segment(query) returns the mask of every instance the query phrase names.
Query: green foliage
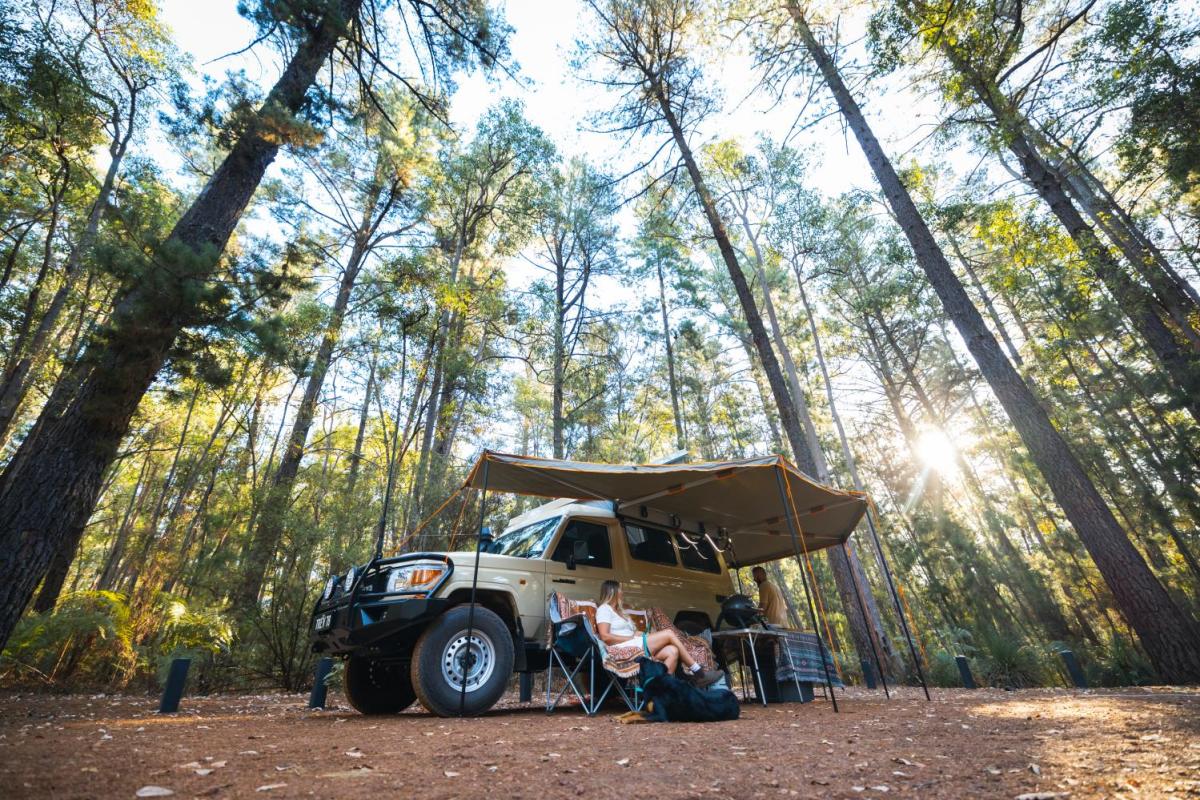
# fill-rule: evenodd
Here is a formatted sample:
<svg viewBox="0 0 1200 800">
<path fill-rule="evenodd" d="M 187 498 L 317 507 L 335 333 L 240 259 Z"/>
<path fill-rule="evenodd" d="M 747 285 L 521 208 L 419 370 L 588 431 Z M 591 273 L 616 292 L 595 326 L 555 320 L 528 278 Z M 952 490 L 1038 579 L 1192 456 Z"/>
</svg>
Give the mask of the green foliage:
<svg viewBox="0 0 1200 800">
<path fill-rule="evenodd" d="M 979 638 L 979 648 L 976 652 L 977 680 L 992 687 L 1011 689 L 1051 685 L 1054 681 L 1053 673 L 1048 670 L 1048 659 L 1054 656 L 1046 649 L 1024 643 L 1010 636 L 993 633 L 986 633 Z"/>
<path fill-rule="evenodd" d="M 161 592 L 152 604 L 132 610 L 126 596 L 117 592 L 88 590 L 66 594 L 52 612 L 28 615 L 22 620 L 5 649 L 0 664 L 0 680 L 9 684 L 28 684 L 67 689 L 87 688 L 118 689 L 132 684 L 153 686 L 164 678 L 172 658 L 192 658 L 193 680 L 202 690 L 211 684 L 211 666 L 228 651 L 232 641 L 232 628 L 219 609 L 190 607 L 179 597 Z"/>
<path fill-rule="evenodd" d="M 1128 639 L 1122 636 L 1112 636 L 1107 639 L 1102 648 L 1083 661 L 1083 667 L 1090 686 L 1134 686 L 1151 684 L 1155 682 L 1153 669 L 1142 652 L 1131 645 Z"/>
<path fill-rule="evenodd" d="M 52 687 L 63 685 L 101 687 L 122 685 L 137 662 L 131 613 L 125 597 L 118 593 L 106 591 L 84 591 L 66 595 L 55 611 L 23 618 L 4 649 L 3 663 L 6 681 L 39 683 Z"/>
<path fill-rule="evenodd" d="M 193 660 L 193 668 L 201 672 L 220 656 L 227 654 L 233 642 L 233 627 L 223 613 L 216 608 L 189 608 L 186 602 L 179 597 L 164 593 L 159 598 L 158 627 L 146 645 L 145 654 L 156 661 L 156 673 L 159 681 L 165 680 L 165 676 L 172 660 L 176 658 L 189 658 Z"/>
</svg>

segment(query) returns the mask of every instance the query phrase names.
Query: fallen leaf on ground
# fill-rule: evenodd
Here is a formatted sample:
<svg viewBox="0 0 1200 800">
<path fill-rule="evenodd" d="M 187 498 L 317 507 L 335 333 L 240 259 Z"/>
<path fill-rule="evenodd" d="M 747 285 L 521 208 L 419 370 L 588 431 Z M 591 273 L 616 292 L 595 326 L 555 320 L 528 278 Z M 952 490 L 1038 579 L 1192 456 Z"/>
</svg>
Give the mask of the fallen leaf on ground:
<svg viewBox="0 0 1200 800">
<path fill-rule="evenodd" d="M 135 796 L 140 798 L 151 797 L 164 797 L 174 795 L 174 791 L 165 787 L 153 785 L 148 785 L 140 788 L 135 792 Z"/>
<path fill-rule="evenodd" d="M 268 784 L 260 786 L 255 789 L 256 792 L 264 792 L 282 788 L 286 787 L 289 784 L 285 783 L 276 783 L 272 784 Z"/>
<path fill-rule="evenodd" d="M 365 777 L 373 774 L 375 771 L 368 767 L 361 767 L 348 770 L 323 774 L 319 777 L 325 778 L 340 779 Z"/>
<path fill-rule="evenodd" d="M 444 776 L 448 778 L 459 777 L 460 773 L 453 771 L 444 771 Z"/>
<path fill-rule="evenodd" d="M 206 776 L 210 774 L 214 771 L 212 768 L 201 768 L 194 770 L 197 775 L 202 776 Z"/>
<path fill-rule="evenodd" d="M 622 758 L 624 759 L 617 760 L 616 763 L 619 766 L 628 766 L 630 762 L 630 758 Z"/>
</svg>

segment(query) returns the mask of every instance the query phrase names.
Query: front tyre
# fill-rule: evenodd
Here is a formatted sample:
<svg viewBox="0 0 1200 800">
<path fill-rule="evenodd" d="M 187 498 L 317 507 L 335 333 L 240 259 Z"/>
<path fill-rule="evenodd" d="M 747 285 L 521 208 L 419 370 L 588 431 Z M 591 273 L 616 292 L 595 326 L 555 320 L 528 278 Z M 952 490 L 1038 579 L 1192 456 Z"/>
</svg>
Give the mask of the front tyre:
<svg viewBox="0 0 1200 800">
<path fill-rule="evenodd" d="M 416 697 L 409 672 L 401 662 L 385 661 L 357 656 L 347 658 L 344 674 L 344 690 L 350 705 L 361 713 L 369 715 L 398 713 L 412 704 Z"/>
<path fill-rule="evenodd" d="M 411 664 L 411 682 L 420 701 L 430 712 L 443 717 L 459 715 L 464 678 L 466 683 L 465 702 L 462 709 L 465 715 L 479 715 L 491 708 L 504 693 L 513 670 L 514 652 L 511 634 L 499 615 L 476 604 L 471 635 L 468 641 L 468 626 L 469 604 L 450 609 L 429 626 L 417 641 Z"/>
</svg>

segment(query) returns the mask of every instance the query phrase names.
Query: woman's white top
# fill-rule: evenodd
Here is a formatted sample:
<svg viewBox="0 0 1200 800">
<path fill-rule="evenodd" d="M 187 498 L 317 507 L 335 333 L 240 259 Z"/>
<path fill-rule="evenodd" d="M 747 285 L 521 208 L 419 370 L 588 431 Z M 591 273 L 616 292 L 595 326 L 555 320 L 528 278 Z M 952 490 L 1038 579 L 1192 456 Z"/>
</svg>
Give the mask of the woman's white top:
<svg viewBox="0 0 1200 800">
<path fill-rule="evenodd" d="M 617 613 L 608 603 L 600 605 L 597 610 L 596 617 L 597 624 L 607 623 L 610 627 L 610 634 L 614 636 L 629 640 L 636 638 L 640 644 L 640 635 L 631 621 Z M 622 645 L 632 642 L 622 641 Z"/>
</svg>

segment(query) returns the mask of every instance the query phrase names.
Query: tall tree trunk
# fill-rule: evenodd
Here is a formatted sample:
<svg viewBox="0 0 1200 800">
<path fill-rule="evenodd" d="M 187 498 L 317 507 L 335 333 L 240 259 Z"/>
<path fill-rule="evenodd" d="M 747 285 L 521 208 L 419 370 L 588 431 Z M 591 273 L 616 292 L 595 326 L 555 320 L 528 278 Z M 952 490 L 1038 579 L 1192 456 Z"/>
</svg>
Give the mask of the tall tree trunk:
<svg viewBox="0 0 1200 800">
<path fill-rule="evenodd" d="M 962 251 L 956 236 L 947 228 L 944 232 L 954 254 L 963 267 L 974 289 L 978 293 L 986 311 L 1002 341 L 1012 362 L 1019 368 L 1024 365 L 1023 359 L 1010 336 L 1004 323 L 997 311 L 990 294 L 979 278 L 973 263 Z"/>
<path fill-rule="evenodd" d="M 313 22 L 257 114 L 172 231 L 159 255 L 171 265 L 128 287 L 114 309 L 107 337 L 92 344 L 85 359 L 95 366 L 69 407 L 38 436 L 38 450 L 20 458 L 20 473 L 0 486 L 0 648 L 7 640 L 53 556 L 73 530 L 78 532 L 93 510 L 104 473 L 114 457 L 140 401 L 166 359 L 180 331 L 194 320 L 193 294 L 210 286 L 213 270 L 253 193 L 283 144 L 277 119 L 294 117 L 309 105 L 311 84 L 358 12 L 362 0 L 344 0 L 325 6 L 321 19 Z"/>
<path fill-rule="evenodd" d="M 285 519 L 292 502 L 292 492 L 325 378 L 330 366 L 356 281 L 368 253 L 370 224 L 375 216 L 379 190 L 377 186 L 365 205 L 362 225 L 356 233 L 352 250 L 342 274 L 337 295 L 311 368 L 303 397 L 298 407 L 283 455 L 274 473 L 260 512 L 258 523 L 243 561 L 240 585 L 233 599 L 234 609 L 246 615 L 256 606 L 268 570 L 273 561 L 285 527 Z"/>
<path fill-rule="evenodd" d="M 42 613 L 52 610 L 56 605 L 69 572 L 76 552 L 61 550 L 55 553 L 32 608 L 34 613 Z"/>
<path fill-rule="evenodd" d="M 148 445 L 142 466 L 120 523 L 113 543 L 97 581 L 96 588 L 103 591 L 115 588 L 119 575 L 119 569 L 123 559 L 128 538 L 133 522 L 140 513 L 142 505 L 149 491 L 147 487 L 153 484 L 158 470 L 154 467 L 153 446 Z"/>
<path fill-rule="evenodd" d="M 761 363 L 778 410 L 783 428 L 791 444 L 799 467 L 811 477 L 817 474 L 816 466 L 808 449 L 801 425 L 753 295 L 710 191 L 704 179 L 682 128 L 660 82 L 662 76 L 646 76 L 655 83 L 652 89 L 697 193 L 698 198 L 734 287 L 749 329 L 751 341 Z"/>
<path fill-rule="evenodd" d="M 1006 357 L 958 280 L 910 196 L 878 142 L 827 52 L 817 41 L 796 1 L 786 3 L 801 39 L 859 143 L 911 245 L 917 259 L 984 376 L 1007 413 L 1058 502 L 1088 550 L 1161 677 L 1171 683 L 1200 683 L 1200 633 L 1195 622 L 1178 608 L 1131 543 L 1036 397 Z"/>
<path fill-rule="evenodd" d="M 838 435 L 843 457 L 854 488 L 860 492 L 864 490 L 836 403 L 820 337 L 798 264 L 792 262 L 801 301 L 813 340 L 815 353 L 825 390 L 827 404 Z M 861 565 L 856 563 L 855 570 L 860 577 L 868 612 L 875 618 L 879 639 L 880 649 L 888 663 L 880 668 L 888 670 L 887 674 L 894 674 L 902 660 L 882 623 L 876 601 Z M 874 510 L 868 509 L 866 517 L 867 524 L 873 528 L 876 523 Z M 885 569 L 881 561 L 879 565 L 881 572 Z M 883 553 L 878 553 L 881 560 Z"/>
<path fill-rule="evenodd" d="M 803 428 L 807 448 L 811 455 L 817 480 L 827 484 L 830 480 L 830 470 L 818 438 L 815 425 L 799 380 L 795 363 L 791 351 L 784 338 L 765 269 L 764 259 L 756 238 L 753 234 L 748 218 L 743 214 L 739 217 L 745 233 L 752 246 L 755 262 L 755 274 L 762 288 L 764 308 L 766 312 L 772 340 L 782 362 L 792 402 Z"/>
<path fill-rule="evenodd" d="M 881 652 L 889 656 L 875 666 L 886 675 L 892 674 L 891 649 L 874 597 L 868 590 L 869 584 L 853 543 L 848 541 L 846 548 L 832 548 L 827 553 L 830 567 L 859 661 L 874 661 L 873 652 Z M 803 425 L 806 445 L 816 470 L 816 478 L 823 483 L 831 482 L 830 469 L 817 435 L 815 424 L 799 380 L 795 363 L 779 322 L 766 272 L 762 252 L 744 211 L 739 217 L 744 231 L 751 244 L 755 261 L 756 275 L 762 288 L 763 300 L 773 341 L 783 363 L 795 409 Z M 863 599 L 861 606 L 857 599 L 860 592 Z M 863 605 L 868 613 L 864 619 Z"/>
<path fill-rule="evenodd" d="M 363 398 L 353 451 L 349 460 L 346 489 L 347 496 L 353 501 L 353 496 L 360 471 L 364 439 L 370 413 L 370 403 L 375 390 L 377 359 L 378 352 L 376 348 L 372 347 L 369 365 L 368 379 Z"/>
<path fill-rule="evenodd" d="M 555 295 L 553 340 L 552 409 L 553 430 L 552 437 L 553 455 L 555 459 L 564 459 L 564 431 L 565 425 L 564 410 L 565 340 L 565 261 L 560 254 L 553 260 L 556 268 L 555 277 Z"/>
<path fill-rule="evenodd" d="M 679 450 L 688 450 L 686 431 L 684 427 L 679 397 L 679 391 L 675 363 L 674 351 L 669 321 L 668 303 L 665 288 L 664 272 L 662 266 L 661 260 L 656 259 L 656 268 L 659 290 L 660 308 L 663 333 L 663 339 L 667 363 L 669 387 L 676 437 L 676 445 Z"/>
<path fill-rule="evenodd" d="M 804 432 L 795 403 L 800 401 L 790 393 L 753 296 L 713 197 L 704 179 L 662 84 L 656 82 L 652 89 L 686 167 L 740 302 L 755 349 L 766 376 L 798 466 L 806 474 L 815 477 L 821 474 L 818 462 L 820 449 L 812 447 Z M 866 621 L 856 603 L 849 603 L 845 608 L 860 660 L 871 659 L 870 635 Z M 847 570 L 840 580 L 849 581 L 848 565 L 832 558 L 835 572 L 840 568 Z"/>
</svg>

